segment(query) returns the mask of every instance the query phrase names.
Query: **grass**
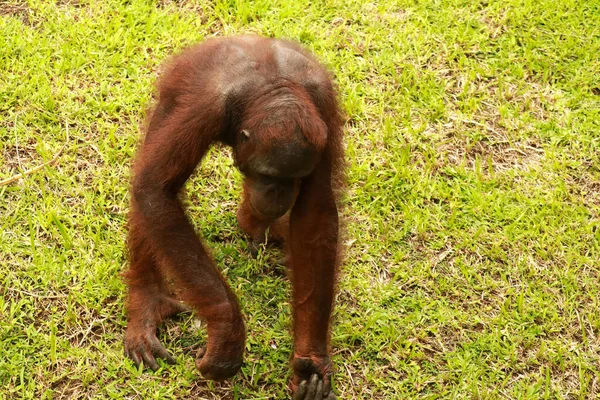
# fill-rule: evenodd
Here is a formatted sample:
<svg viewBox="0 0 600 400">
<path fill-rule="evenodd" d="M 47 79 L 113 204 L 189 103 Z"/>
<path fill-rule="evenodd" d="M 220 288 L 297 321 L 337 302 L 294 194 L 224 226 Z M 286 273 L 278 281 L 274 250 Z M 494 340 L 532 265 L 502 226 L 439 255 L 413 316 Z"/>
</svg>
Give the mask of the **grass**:
<svg viewBox="0 0 600 400">
<path fill-rule="evenodd" d="M 256 261 L 248 257 L 246 242 L 234 221 L 240 180 L 226 149 L 213 149 L 188 186 L 189 213 L 240 300 L 248 327 L 247 359 L 240 375 L 222 384 L 203 381 L 194 369 L 193 348 L 206 339 L 204 328 L 190 317 L 167 323 L 160 336 L 179 363 L 156 372 L 140 371 L 122 356 L 124 286 L 118 274 L 127 267 L 124 245 L 130 163 L 161 62 L 171 54 L 206 37 L 250 32 L 298 40 L 318 55 L 336 75 L 347 117 L 348 192 L 344 200 L 346 255 L 337 303 L 332 342 L 336 389 L 343 399 L 426 399 L 449 398 L 490 399 L 590 399 L 600 395 L 600 1 L 422 0 L 296 2 L 244 1 L 7 1 L 0 2 L 0 181 L 51 159 L 65 146 L 56 163 L 0 189 L 0 398 L 180 398 L 234 399 L 285 398 L 291 348 L 289 283 L 273 265 L 278 255 L 266 251 Z"/>
</svg>

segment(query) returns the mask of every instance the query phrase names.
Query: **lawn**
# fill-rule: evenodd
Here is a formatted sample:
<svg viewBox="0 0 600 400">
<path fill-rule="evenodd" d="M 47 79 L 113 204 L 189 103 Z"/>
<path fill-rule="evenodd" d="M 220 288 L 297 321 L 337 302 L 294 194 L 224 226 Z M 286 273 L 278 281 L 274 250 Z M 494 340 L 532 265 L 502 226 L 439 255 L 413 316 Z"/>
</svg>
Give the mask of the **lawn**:
<svg viewBox="0 0 600 400">
<path fill-rule="evenodd" d="M 251 33 L 295 39 L 314 52 L 335 74 L 346 116 L 347 189 L 343 200 L 345 260 L 342 269 L 332 335 L 335 388 L 341 399 L 588 399 L 600 397 L 600 0 L 505 0 L 269 1 L 7 1 L 0 1 L 0 181 L 47 162 L 41 169 L 0 187 L 0 398 L 150 398 L 261 399 L 286 398 L 291 353 L 289 283 L 277 262 L 279 251 L 267 249 L 253 260 L 235 218 L 241 179 L 226 148 L 213 148 L 187 186 L 188 212 L 240 301 L 248 329 L 246 360 L 240 374 L 221 384 L 202 380 L 194 367 L 193 350 L 207 338 L 203 324 L 188 315 L 165 324 L 160 339 L 177 359 L 177 366 L 163 364 L 159 372 L 141 371 L 123 357 L 122 339 L 126 320 L 123 307 L 125 288 L 119 274 L 127 268 L 125 243 L 130 167 L 161 63 L 172 54 L 207 37 Z"/>
</svg>

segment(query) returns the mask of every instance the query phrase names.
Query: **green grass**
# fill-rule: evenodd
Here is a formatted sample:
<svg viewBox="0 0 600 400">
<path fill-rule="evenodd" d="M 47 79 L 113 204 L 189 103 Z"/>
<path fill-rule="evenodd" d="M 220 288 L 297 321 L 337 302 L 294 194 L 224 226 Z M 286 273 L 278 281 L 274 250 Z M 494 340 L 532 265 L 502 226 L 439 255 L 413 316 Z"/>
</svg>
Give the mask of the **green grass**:
<svg viewBox="0 0 600 400">
<path fill-rule="evenodd" d="M 299 40 L 334 71 L 347 117 L 348 192 L 344 200 L 346 253 L 332 334 L 336 389 L 342 399 L 498 399 L 592 399 L 600 395 L 600 1 L 435 0 L 250 2 L 246 1 L 8 1 L 0 2 L 0 180 L 50 160 L 65 146 L 56 163 L 0 189 L 0 398 L 187 398 L 230 399 L 285 398 L 291 348 L 289 283 L 273 265 L 278 255 L 268 251 L 253 261 L 234 219 L 241 182 L 226 149 L 213 149 L 188 186 L 189 212 L 241 302 L 249 333 L 246 360 L 240 375 L 220 385 L 200 379 L 194 367 L 193 348 L 206 339 L 205 330 L 190 317 L 166 323 L 160 337 L 179 362 L 156 373 L 137 370 L 122 354 L 124 286 L 119 275 L 127 266 L 124 246 L 130 164 L 160 63 L 173 53 L 206 37 L 250 32 Z"/>
</svg>

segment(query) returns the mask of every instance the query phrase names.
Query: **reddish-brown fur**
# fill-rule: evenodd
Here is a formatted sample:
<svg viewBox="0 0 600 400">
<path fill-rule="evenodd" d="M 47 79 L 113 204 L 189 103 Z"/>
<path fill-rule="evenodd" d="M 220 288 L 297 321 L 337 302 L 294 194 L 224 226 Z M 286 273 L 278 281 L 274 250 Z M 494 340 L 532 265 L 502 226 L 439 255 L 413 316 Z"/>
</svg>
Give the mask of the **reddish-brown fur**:
<svg viewBox="0 0 600 400">
<path fill-rule="evenodd" d="M 239 37 L 210 40 L 187 50 L 173 59 L 159 83 L 159 100 L 149 120 L 145 139 L 134 162 L 129 233 L 130 268 L 125 274 L 129 289 L 127 308 L 129 321 L 125 339 L 125 353 L 137 363 L 143 362 L 154 369 L 158 368 L 156 356 L 174 362 L 156 337 L 156 329 L 164 318 L 185 308 L 169 294 L 165 276 L 173 278 L 182 301 L 190 306 L 207 323 L 208 345 L 198 356 L 197 367 L 207 379 L 223 380 L 235 374 L 241 366 L 245 339 L 245 329 L 238 302 L 188 221 L 177 195 L 213 141 L 220 141 L 233 147 L 237 165 L 245 172 L 244 195 L 238 214 L 239 225 L 256 243 L 263 239 L 267 228 L 284 240 L 293 284 L 295 350 L 292 362 L 293 371 L 292 390 L 316 373 L 323 384 L 322 398 L 335 398 L 330 392 L 329 330 L 338 255 L 338 227 L 337 194 L 343 165 L 342 123 L 335 92 L 327 72 L 305 51 L 294 43 L 257 37 Z M 264 179 L 266 185 L 272 185 L 271 178 L 262 176 L 247 166 L 251 157 L 268 164 L 271 147 L 288 141 L 289 136 L 318 155 L 318 160 L 308 175 L 286 177 L 285 194 L 294 198 L 290 212 L 273 219 L 250 203 L 250 194 L 272 196 L 271 192 L 256 189 L 256 179 Z M 251 144 L 241 146 L 238 131 L 249 128 L 254 136 Z M 290 132 L 297 127 L 304 136 L 306 143 Z M 312 399 L 311 395 L 300 394 L 295 398 Z"/>
</svg>

